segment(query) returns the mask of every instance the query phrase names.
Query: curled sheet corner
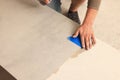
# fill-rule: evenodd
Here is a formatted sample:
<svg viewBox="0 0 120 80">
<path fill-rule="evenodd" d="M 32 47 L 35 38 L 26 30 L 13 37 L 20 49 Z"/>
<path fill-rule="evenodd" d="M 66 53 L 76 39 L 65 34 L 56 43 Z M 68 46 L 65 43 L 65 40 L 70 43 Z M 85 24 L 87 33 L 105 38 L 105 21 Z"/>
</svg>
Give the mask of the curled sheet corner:
<svg viewBox="0 0 120 80">
<path fill-rule="evenodd" d="M 14 76 L 3 67 L 0 65 L 0 80 L 17 80 Z"/>
</svg>

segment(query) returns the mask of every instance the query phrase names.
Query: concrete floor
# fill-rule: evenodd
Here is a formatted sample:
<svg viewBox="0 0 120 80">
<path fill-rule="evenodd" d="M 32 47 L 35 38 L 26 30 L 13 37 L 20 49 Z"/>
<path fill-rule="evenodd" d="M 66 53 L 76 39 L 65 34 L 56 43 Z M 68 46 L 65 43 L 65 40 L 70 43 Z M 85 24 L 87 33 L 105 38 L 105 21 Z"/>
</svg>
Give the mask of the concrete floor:
<svg viewBox="0 0 120 80">
<path fill-rule="evenodd" d="M 36 2 L 32 0 L 0 0 L 0 49 L 0 65 L 13 75 L 13 76 L 19 80 L 44 80 L 60 67 L 64 62 L 66 60 L 73 54 L 75 54 L 78 49 L 81 49 L 77 46 L 72 44 L 67 38 L 68 36 L 72 35 L 73 32 L 78 24 L 77 24 L 69 19 L 60 14 L 59 14 L 46 6 L 37 5 L 37 2 Z M 81 53 L 82 50 L 78 51 Z M 53 20 L 55 20 L 54 24 Z"/>
<path fill-rule="evenodd" d="M 94 24 L 95 33 L 97 38 L 102 40 L 114 47 L 120 51 L 120 22 L 119 24 L 120 18 L 120 0 L 114 0 L 116 1 L 111 0 L 107 1 L 106 0 L 102 0 L 102 1 L 99 12 L 97 16 L 96 20 Z M 81 21 L 83 21 L 85 14 L 86 10 L 87 2 L 83 4 L 79 9 L 79 13 Z M 69 8 L 70 2 L 70 0 L 62 0 L 63 4 L 62 5 L 63 9 L 63 13 L 66 13 Z M 98 31 L 99 33 L 99 34 L 97 33 Z"/>
<path fill-rule="evenodd" d="M 45 80 L 46 77 L 55 70 L 73 53 L 75 54 L 80 53 L 81 49 L 75 45 L 74 45 L 66 39 L 72 33 L 74 28 L 72 28 L 79 25 L 75 23 L 63 16 L 57 13 L 46 7 L 42 7 L 41 5 L 41 8 L 35 6 L 32 2 L 27 3 L 31 0 L 0 0 L 1 5 L 0 14 L 0 54 L 1 52 L 0 61 L 0 65 L 2 65 L 12 74 L 17 78 L 20 80 Z M 94 25 L 95 32 L 98 39 L 105 41 L 105 45 L 99 41 L 98 42 L 97 47 L 95 47 L 89 51 L 88 50 L 88 54 L 83 55 L 80 57 L 84 56 L 81 61 L 85 63 L 84 59 L 87 59 L 86 63 L 92 62 L 97 64 L 99 60 L 99 63 L 103 62 L 109 63 L 106 67 L 109 72 L 111 68 L 113 71 L 115 68 L 115 72 L 120 72 L 119 70 L 119 66 L 118 65 L 120 60 L 118 49 L 120 52 L 120 36 L 120 31 L 119 33 L 120 28 L 118 27 L 119 16 L 119 7 L 120 1 L 116 0 L 115 4 L 112 5 L 112 8 L 106 7 L 107 4 L 107 6 L 111 5 L 113 1 L 112 0 L 108 2 L 104 1 L 103 0 L 102 5 Z M 86 4 L 83 4 L 79 11 L 80 17 L 82 21 L 83 19 L 86 8 Z M 63 0 L 63 13 L 67 12 L 70 2 L 65 0 Z M 44 23 L 44 21 L 48 16 L 47 23 Z M 98 67 L 97 71 L 98 70 L 100 70 L 101 66 L 97 65 Z M 53 20 L 56 20 L 56 23 L 52 24 Z M 113 47 L 106 45 L 106 43 L 107 43 L 113 46 Z M 93 68 L 90 63 L 87 65 L 91 66 Z M 119 73 L 116 73 L 116 75 L 119 76 Z M 104 64 L 101 64 L 103 67 L 104 69 Z M 53 16 L 50 19 L 49 16 Z M 89 67 L 88 67 L 85 65 L 87 68 L 91 68 Z M 49 14 L 47 13 L 45 12 L 49 12 Z M 49 26 L 49 28 L 47 27 L 45 26 Z M 49 34 L 47 33 L 45 32 L 49 32 Z M 116 49 L 113 48 L 114 46 Z M 93 66 L 96 67 L 96 65 Z M 58 25 L 57 27 L 55 26 Z M 110 68 L 109 66 L 110 63 Z M 49 64 L 49 69 L 48 67 Z M 49 73 L 48 75 L 46 74 Z"/>
</svg>

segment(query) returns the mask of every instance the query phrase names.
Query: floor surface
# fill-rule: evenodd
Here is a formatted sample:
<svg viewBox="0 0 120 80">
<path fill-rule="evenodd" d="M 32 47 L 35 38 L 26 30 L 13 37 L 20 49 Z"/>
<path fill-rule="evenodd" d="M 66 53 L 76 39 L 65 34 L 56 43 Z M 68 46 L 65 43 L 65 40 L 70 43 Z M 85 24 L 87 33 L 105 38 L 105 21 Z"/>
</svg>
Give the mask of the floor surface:
<svg viewBox="0 0 120 80">
<path fill-rule="evenodd" d="M 101 41 L 97 40 L 98 44 L 95 45 L 95 47 L 88 51 L 84 52 L 81 54 L 75 57 L 72 57 L 67 60 L 60 68 L 57 72 L 51 75 L 47 80 L 120 80 L 120 68 L 119 70 L 120 64 L 120 55 L 118 51 L 105 43 Z"/>
<path fill-rule="evenodd" d="M 52 10 L 46 7 L 42 6 L 41 7 L 33 0 L 0 0 L 0 55 L 0 65 L 1 65 L 11 73 L 19 80 L 44 80 L 62 64 L 69 57 L 73 54 L 77 54 L 82 52 L 82 50 L 77 46 L 68 41 L 67 38 L 69 36 L 74 32 L 78 25 L 74 22 Z M 120 30 L 119 24 L 120 18 L 120 10 L 119 12 L 120 7 L 119 6 L 120 2 L 119 0 L 115 0 L 114 5 L 112 0 L 108 1 L 110 2 L 104 1 L 103 1 L 98 15 L 96 21 L 94 25 L 95 34 L 98 39 L 98 44 L 94 48 L 87 52 L 86 53 L 83 58 L 84 59 L 80 60 L 83 64 L 84 67 L 87 64 L 89 70 L 95 68 L 95 66 L 99 73 L 100 68 L 97 66 L 102 65 L 102 70 L 106 69 L 108 73 L 111 68 L 113 72 L 106 76 L 108 76 L 114 74 L 111 79 L 115 80 L 120 79 L 116 77 L 120 75 L 119 72 L 119 65 L 118 61 L 120 61 L 119 55 L 120 47 L 120 34 L 119 30 Z M 79 10 L 79 14 L 82 21 L 83 19 L 86 8 L 86 4 L 83 4 Z M 69 7 L 70 1 L 63 0 L 63 13 L 67 12 L 67 11 Z M 90 65 L 88 64 L 89 62 L 98 64 L 97 63 L 94 59 L 97 59 L 100 63 L 102 59 L 103 64 L 94 65 Z M 112 60 L 112 64 L 116 65 L 116 66 L 108 68 L 108 66 L 111 66 L 111 62 Z M 86 63 L 85 65 L 83 61 L 88 58 L 84 58 L 84 57 L 88 57 L 89 60 L 85 61 Z M 79 60 L 81 58 L 77 57 L 75 59 Z M 91 54 L 96 52 L 98 51 L 99 52 L 95 54 Z M 51 24 L 55 19 L 55 23 Z M 101 40 L 105 42 L 106 43 L 102 43 Z M 106 51 L 106 54 L 104 55 L 104 51 Z M 62 68 L 66 70 L 66 67 Z M 109 80 L 109 78 L 105 76 L 107 79 Z M 69 63 L 73 62 L 75 61 L 69 61 L 71 62 Z M 102 79 L 104 77 L 104 76 L 100 78 Z M 103 65 L 106 64 L 106 67 Z M 111 53 L 110 55 L 107 53 Z M 117 53 L 115 54 L 112 53 Z M 106 57 L 108 56 L 109 58 Z M 79 64 L 74 64 L 77 65 Z M 105 63 L 104 62 L 105 59 Z"/>
</svg>

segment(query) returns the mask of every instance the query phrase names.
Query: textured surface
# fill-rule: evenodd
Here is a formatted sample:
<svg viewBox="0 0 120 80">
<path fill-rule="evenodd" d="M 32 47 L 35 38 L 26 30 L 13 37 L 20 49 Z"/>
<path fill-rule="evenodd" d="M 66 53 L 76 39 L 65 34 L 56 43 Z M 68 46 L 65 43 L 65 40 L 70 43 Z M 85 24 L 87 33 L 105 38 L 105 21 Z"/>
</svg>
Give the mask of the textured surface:
<svg viewBox="0 0 120 80">
<path fill-rule="evenodd" d="M 0 65 L 1 65 L 12 74 L 19 80 L 44 80 L 52 73 L 57 70 L 57 69 L 60 65 L 64 63 L 64 61 L 79 49 L 81 49 L 79 47 L 73 44 L 69 41 L 68 42 L 67 37 L 71 35 L 78 25 L 67 18 L 50 9 L 45 6 L 38 6 L 38 4 L 33 1 L 27 0 L 0 0 L 0 49 Z"/>
<path fill-rule="evenodd" d="M 45 80 L 52 73 L 62 64 L 63 64 L 65 60 L 73 54 L 77 54 L 81 53 L 82 51 L 78 46 L 74 45 L 69 41 L 68 42 L 67 37 L 71 35 L 75 30 L 78 25 L 67 18 L 48 8 L 46 7 L 36 5 L 38 4 L 33 0 L 0 0 L 0 64 L 14 76 L 19 80 Z M 100 25 L 104 22 L 103 20 L 104 16 L 102 12 L 99 14 L 101 15 L 99 21 L 95 24 L 96 28 L 95 27 L 96 36 L 101 37 L 101 38 L 106 40 L 109 44 L 113 44 L 118 45 L 117 41 L 119 40 L 119 36 L 115 37 L 117 33 L 111 33 L 113 29 L 111 27 L 108 31 L 108 27 L 113 23 L 109 24 L 106 24 L 110 22 L 109 21 L 104 25 Z M 100 41 L 98 41 L 97 50 L 104 50 L 103 48 L 104 48 Z M 109 50 L 106 52 L 117 53 L 113 48 L 109 48 L 109 46 L 107 46 Z M 115 20 L 114 23 L 116 27 L 116 29 L 114 28 L 116 30 L 120 29 L 116 26 L 117 25 L 116 18 L 114 15 L 114 19 L 112 19 L 112 15 L 110 19 Z M 112 60 L 116 58 L 112 63 L 117 60 L 119 56 L 115 56 L 119 54 L 113 55 L 110 60 Z M 91 59 L 92 57 L 91 58 L 88 54 L 82 56 L 86 57 L 90 57 L 87 59 Z M 92 54 L 93 51 L 96 51 L 96 46 L 90 53 Z M 102 60 L 105 60 L 108 55 L 101 54 L 106 57 Z M 106 27 L 105 29 L 99 27 L 99 26 Z M 115 44 L 114 42 L 115 40 L 111 40 L 116 38 L 116 42 Z M 120 74 L 115 72 L 116 76 Z M 116 11 L 118 7 L 115 7 L 115 11 Z M 108 12 L 105 17 L 108 20 L 107 16 Z M 80 8 L 85 8 L 85 6 L 84 6 Z M 106 44 L 103 45 L 105 45 L 105 49 L 106 49 Z M 105 36 L 110 36 L 109 38 Z M 92 59 L 96 59 L 96 57 L 95 57 Z M 117 14 L 119 13 L 114 12 Z M 116 69 L 118 69 L 117 66 Z M 105 31 L 100 31 L 103 30 Z M 116 32 L 118 31 L 113 31 Z M 102 35 L 105 34 L 104 36 Z M 114 64 L 117 65 L 119 64 Z"/>
<path fill-rule="evenodd" d="M 75 57 L 70 58 L 60 67 L 59 71 L 51 75 L 47 80 L 120 80 L 120 53 L 115 49 L 111 47 L 103 42 L 99 40 L 97 40 L 97 45 L 96 43 L 95 47 L 88 51 L 86 51 L 79 55 Z"/>
</svg>

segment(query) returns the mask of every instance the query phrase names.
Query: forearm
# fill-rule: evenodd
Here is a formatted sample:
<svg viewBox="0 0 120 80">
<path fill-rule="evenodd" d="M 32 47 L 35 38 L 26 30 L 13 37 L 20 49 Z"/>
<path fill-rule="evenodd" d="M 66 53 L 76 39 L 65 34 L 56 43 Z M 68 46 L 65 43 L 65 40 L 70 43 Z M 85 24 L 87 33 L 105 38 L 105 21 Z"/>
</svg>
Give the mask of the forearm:
<svg viewBox="0 0 120 80">
<path fill-rule="evenodd" d="M 95 20 L 95 18 L 97 14 L 100 4 L 101 0 L 88 0 L 88 9 L 87 7 L 86 15 L 82 24 L 81 26 L 80 24 L 80 26 L 77 30 L 75 34 L 74 33 L 73 37 L 78 37 L 76 36 L 80 35 L 80 38 L 82 43 L 82 47 L 88 50 L 89 49 L 96 44 L 96 40 L 94 34 L 94 32 L 92 26 Z"/>
<path fill-rule="evenodd" d="M 88 6 L 85 18 L 83 22 L 83 26 L 84 24 L 91 25 L 93 24 L 98 11 L 100 6 L 101 0 L 88 0 Z"/>
<path fill-rule="evenodd" d="M 85 17 L 82 25 L 88 24 L 86 25 L 92 25 L 94 23 L 95 19 L 96 16 L 98 11 L 94 9 L 90 8 L 88 8 L 86 14 L 86 16 Z"/>
</svg>

